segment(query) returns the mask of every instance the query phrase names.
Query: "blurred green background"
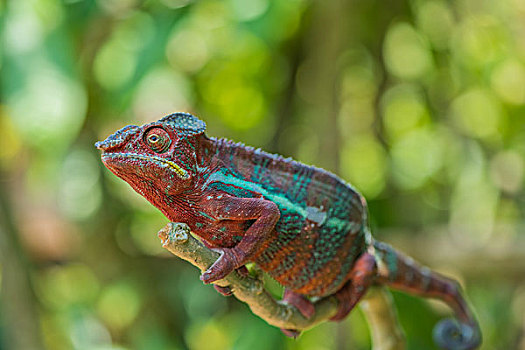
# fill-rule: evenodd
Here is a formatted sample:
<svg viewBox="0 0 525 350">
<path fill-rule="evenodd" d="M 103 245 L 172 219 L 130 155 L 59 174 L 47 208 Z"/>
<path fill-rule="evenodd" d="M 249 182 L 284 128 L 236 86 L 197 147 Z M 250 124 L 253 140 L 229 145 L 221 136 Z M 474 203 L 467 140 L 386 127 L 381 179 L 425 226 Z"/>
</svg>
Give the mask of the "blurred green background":
<svg viewBox="0 0 525 350">
<path fill-rule="evenodd" d="M 306 332 L 296 341 L 284 338 L 278 329 L 266 325 L 237 300 L 223 297 L 198 280 L 198 270 L 163 251 L 155 234 L 168 220 L 104 167 L 93 144 L 124 125 L 147 123 L 175 111 L 191 111 L 208 123 L 208 135 L 226 137 L 331 170 L 360 189 L 369 201 L 374 236 L 394 245 L 433 268 L 459 279 L 478 315 L 484 335 L 483 349 L 525 349 L 525 234 L 524 230 L 525 82 L 525 0 L 323 0 L 222 0 L 14 0 L 0 3 L 1 38 L 0 73 L 0 202 L 1 304 L 0 349 L 314 349 L 369 349 L 371 343 L 366 321 L 358 309 L 343 324 L 326 323 Z M 434 349 L 430 331 L 437 320 L 450 312 L 442 305 L 394 292 L 401 322 L 407 335 L 409 349 Z"/>
</svg>

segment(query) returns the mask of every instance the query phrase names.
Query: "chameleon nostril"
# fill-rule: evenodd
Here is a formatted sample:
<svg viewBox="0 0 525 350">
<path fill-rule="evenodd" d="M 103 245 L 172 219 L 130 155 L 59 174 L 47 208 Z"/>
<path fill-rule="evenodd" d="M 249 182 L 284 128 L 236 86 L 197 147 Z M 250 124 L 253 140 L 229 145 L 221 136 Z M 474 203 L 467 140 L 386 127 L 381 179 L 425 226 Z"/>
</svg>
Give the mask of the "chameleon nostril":
<svg viewBox="0 0 525 350">
<path fill-rule="evenodd" d="M 139 127 L 134 125 L 129 125 L 108 136 L 104 141 L 99 141 L 95 143 L 95 147 L 100 150 L 105 151 L 123 145 L 135 134 L 139 131 Z"/>
</svg>

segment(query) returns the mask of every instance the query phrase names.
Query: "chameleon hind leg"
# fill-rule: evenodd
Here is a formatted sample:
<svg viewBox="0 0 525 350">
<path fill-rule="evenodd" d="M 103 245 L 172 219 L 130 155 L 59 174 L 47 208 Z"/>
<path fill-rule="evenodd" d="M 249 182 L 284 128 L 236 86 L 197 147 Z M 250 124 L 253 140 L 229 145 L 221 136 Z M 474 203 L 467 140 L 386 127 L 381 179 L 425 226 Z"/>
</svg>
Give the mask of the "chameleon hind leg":
<svg viewBox="0 0 525 350">
<path fill-rule="evenodd" d="M 366 252 L 361 255 L 356 261 L 353 268 L 349 272 L 346 284 L 338 291 L 334 295 L 338 301 L 338 309 L 336 314 L 330 319 L 333 321 L 340 321 L 346 317 L 350 311 L 354 308 L 357 303 L 365 294 L 368 288 L 374 281 L 377 271 L 376 262 L 374 256 Z M 285 290 L 285 294 L 283 300 L 294 306 L 307 318 L 311 317 L 315 312 L 313 305 L 306 297 L 292 291 Z M 292 329 L 280 329 L 285 335 L 296 338 L 300 335 L 300 331 Z"/>
<path fill-rule="evenodd" d="M 293 306 L 298 309 L 298 310 L 304 317 L 308 319 L 312 317 L 315 312 L 315 308 L 312 302 L 305 296 L 288 289 L 285 289 L 283 297 L 282 302 Z M 296 338 L 300 335 L 300 331 L 293 329 L 280 329 L 286 336 Z"/>
<path fill-rule="evenodd" d="M 365 294 L 367 290 L 374 281 L 376 275 L 377 267 L 374 256 L 366 252 L 361 255 L 356 261 L 353 267 L 349 273 L 349 278 L 345 285 L 333 295 L 338 299 L 339 303 L 337 313 L 330 319 L 333 321 L 339 321 L 343 320 Z"/>
</svg>

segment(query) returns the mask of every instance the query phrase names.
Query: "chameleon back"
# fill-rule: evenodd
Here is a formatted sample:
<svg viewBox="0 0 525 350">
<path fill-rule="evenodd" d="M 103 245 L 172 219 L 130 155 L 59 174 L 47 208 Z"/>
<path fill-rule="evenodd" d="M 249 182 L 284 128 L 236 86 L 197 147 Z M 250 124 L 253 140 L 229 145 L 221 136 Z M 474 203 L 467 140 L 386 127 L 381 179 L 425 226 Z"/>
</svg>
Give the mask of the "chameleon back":
<svg viewBox="0 0 525 350">
<path fill-rule="evenodd" d="M 258 265 L 284 286 L 301 294 L 313 296 L 322 296 L 332 294 L 342 286 L 357 257 L 365 251 L 369 240 L 367 230 L 366 205 L 362 196 L 349 185 L 329 172 L 250 147 L 224 140 L 211 139 L 216 145 L 216 156 L 220 158 L 228 170 L 219 181 L 222 190 L 235 196 L 250 196 L 250 193 L 260 193 L 263 197 L 276 203 L 280 210 L 281 216 L 276 226 L 276 234 L 255 260 Z"/>
</svg>

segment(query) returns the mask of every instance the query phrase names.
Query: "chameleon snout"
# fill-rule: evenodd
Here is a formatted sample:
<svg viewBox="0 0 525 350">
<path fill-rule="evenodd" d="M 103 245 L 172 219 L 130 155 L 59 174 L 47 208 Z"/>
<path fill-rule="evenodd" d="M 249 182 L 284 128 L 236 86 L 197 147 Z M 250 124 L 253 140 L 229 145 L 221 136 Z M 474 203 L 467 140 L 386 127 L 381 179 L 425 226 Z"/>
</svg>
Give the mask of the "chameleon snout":
<svg viewBox="0 0 525 350">
<path fill-rule="evenodd" d="M 139 127 L 135 125 L 128 125 L 109 136 L 103 141 L 99 141 L 95 143 L 95 147 L 100 150 L 105 151 L 109 150 L 110 148 L 114 148 L 122 145 L 126 143 L 139 129 Z"/>
</svg>

